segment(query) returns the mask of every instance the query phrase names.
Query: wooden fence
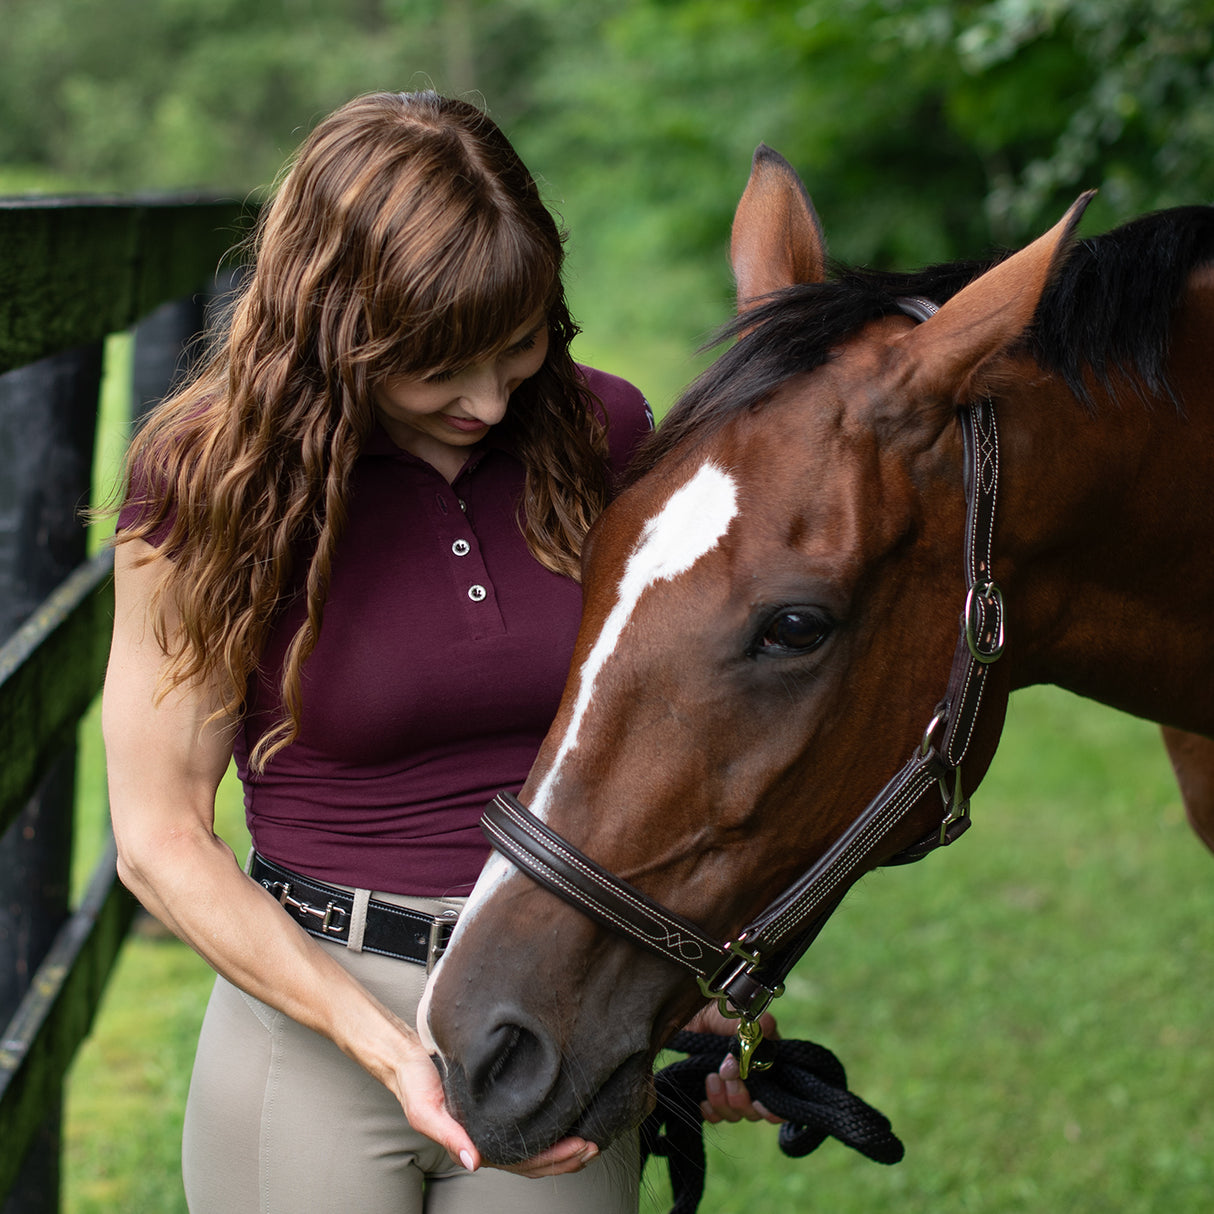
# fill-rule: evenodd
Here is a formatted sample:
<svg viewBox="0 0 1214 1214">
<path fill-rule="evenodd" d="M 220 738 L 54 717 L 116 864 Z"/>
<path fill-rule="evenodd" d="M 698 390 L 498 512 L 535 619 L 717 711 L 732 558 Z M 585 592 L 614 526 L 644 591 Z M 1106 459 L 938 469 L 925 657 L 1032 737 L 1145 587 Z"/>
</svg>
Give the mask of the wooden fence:
<svg viewBox="0 0 1214 1214">
<path fill-rule="evenodd" d="M 163 396 L 180 364 L 183 347 L 199 329 L 223 254 L 247 231 L 248 215 L 235 203 L 196 199 L 51 199 L 0 201 L 0 871 L 0 1026 L 0 1161 L 1 1214 L 49 1214 L 59 1209 L 59 1124 L 63 1078 L 89 1027 L 134 913 L 134 903 L 116 880 L 112 843 L 76 906 L 69 905 L 76 729 L 102 685 L 113 609 L 110 552 L 86 560 L 86 535 L 79 510 L 88 504 L 105 337 L 135 327 L 132 396 L 135 407 Z"/>
</svg>

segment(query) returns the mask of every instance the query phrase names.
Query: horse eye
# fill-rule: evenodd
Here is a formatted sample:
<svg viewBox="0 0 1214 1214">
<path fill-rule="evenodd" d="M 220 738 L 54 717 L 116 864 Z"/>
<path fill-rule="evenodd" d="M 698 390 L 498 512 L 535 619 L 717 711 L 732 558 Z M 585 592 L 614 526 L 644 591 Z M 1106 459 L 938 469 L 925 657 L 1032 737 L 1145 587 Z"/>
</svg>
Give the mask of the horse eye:
<svg viewBox="0 0 1214 1214">
<path fill-rule="evenodd" d="M 807 608 L 789 608 L 781 611 L 772 619 L 761 638 L 760 649 L 793 654 L 803 654 L 811 652 L 817 648 L 826 640 L 833 628 L 833 622 L 821 612 Z"/>
</svg>

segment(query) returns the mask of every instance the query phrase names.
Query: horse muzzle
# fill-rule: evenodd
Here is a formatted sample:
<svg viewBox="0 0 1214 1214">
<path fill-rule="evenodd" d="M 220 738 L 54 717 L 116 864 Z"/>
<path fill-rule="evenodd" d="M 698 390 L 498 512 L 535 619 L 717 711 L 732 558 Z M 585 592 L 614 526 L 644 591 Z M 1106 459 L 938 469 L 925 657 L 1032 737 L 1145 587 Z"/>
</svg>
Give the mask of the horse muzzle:
<svg viewBox="0 0 1214 1214">
<path fill-rule="evenodd" d="M 464 1126 L 487 1162 L 500 1165 L 517 1163 L 536 1154 L 564 1137 L 577 1136 L 603 1147 L 642 1119 L 653 1104 L 648 1053 L 628 1056 L 597 1085 L 573 1082 L 573 1076 L 582 1074 L 582 1067 L 564 1062 L 547 1036 L 516 1024 L 497 1023 L 482 1034 L 467 1059 L 444 1058 L 444 1092 L 450 1111 Z"/>
<path fill-rule="evenodd" d="M 654 1024 L 662 1021 L 672 985 L 681 985 L 678 972 L 610 935 L 520 875 L 515 885 L 494 894 L 496 915 L 473 916 L 434 972 L 423 1003 L 422 1037 L 437 1051 L 447 1105 L 489 1163 L 510 1164 L 531 1157 L 562 1138 L 575 1135 L 602 1147 L 640 1122 L 653 1106 Z M 558 971 L 579 976 L 576 1001 L 561 992 Z"/>
</svg>

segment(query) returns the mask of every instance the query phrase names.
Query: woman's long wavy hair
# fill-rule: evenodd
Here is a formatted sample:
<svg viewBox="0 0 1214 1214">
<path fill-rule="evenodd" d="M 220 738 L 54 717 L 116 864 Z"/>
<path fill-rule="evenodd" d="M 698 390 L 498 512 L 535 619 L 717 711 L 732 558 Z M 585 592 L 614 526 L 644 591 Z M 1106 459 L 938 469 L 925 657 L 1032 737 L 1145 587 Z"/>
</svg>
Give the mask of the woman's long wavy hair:
<svg viewBox="0 0 1214 1214">
<path fill-rule="evenodd" d="M 150 537 L 171 557 L 154 603 L 158 639 L 169 659 L 162 691 L 201 681 L 217 689 L 220 716 L 239 716 L 271 626 L 289 596 L 302 587 L 308 611 L 287 652 L 281 684 L 282 719 L 261 738 L 251 758 L 256 772 L 299 732 L 302 666 L 317 643 L 335 550 L 347 516 L 347 485 L 358 454 L 374 425 L 373 392 L 386 379 L 454 370 L 505 350 L 520 324 L 541 311 L 547 316 L 550 348 L 539 372 L 516 389 L 500 431 L 509 434 L 527 470 L 519 521 L 531 551 L 547 568 L 577 578 L 582 541 L 607 498 L 606 443 L 596 407 L 568 352 L 575 333 L 562 288 L 563 238 L 526 168 L 497 126 L 474 105 L 428 93 L 361 96 L 323 120 L 305 140 L 250 240 L 251 269 L 235 300 L 225 338 L 191 383 L 155 411 L 127 454 L 126 493 L 139 508 L 137 521 L 120 531 L 117 542 Z M 166 595 L 178 607 L 180 626 L 166 626 Z"/>
</svg>

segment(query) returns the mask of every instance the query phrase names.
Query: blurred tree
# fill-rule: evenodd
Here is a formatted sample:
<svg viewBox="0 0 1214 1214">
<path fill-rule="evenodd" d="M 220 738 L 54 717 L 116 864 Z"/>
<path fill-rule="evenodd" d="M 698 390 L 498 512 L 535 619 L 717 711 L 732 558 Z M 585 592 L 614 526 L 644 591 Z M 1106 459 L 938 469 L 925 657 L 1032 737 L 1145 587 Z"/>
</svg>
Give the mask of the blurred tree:
<svg viewBox="0 0 1214 1214">
<path fill-rule="evenodd" d="M 500 120 L 546 162 L 606 190 L 600 205 L 659 208 L 671 252 L 699 254 L 719 241 L 750 153 L 761 139 L 780 149 L 803 171 L 842 256 L 899 263 L 970 252 L 987 238 L 1016 243 L 1041 228 L 1081 187 L 1102 186 L 1105 219 L 1213 192 L 1214 163 L 1207 153 L 1214 130 L 1214 0 L 503 0 L 70 0 L 0 0 L 0 173 L 96 190 L 207 186 L 244 190 L 265 186 L 309 122 L 358 91 L 433 83 L 455 92 L 477 89 Z"/>
<path fill-rule="evenodd" d="M 566 151 L 625 170 L 611 175 L 669 213 L 669 239 L 680 250 L 719 240 L 735 197 L 732 189 L 759 139 L 776 146 L 802 171 L 838 253 L 850 260 L 899 264 L 976 253 L 988 242 L 1020 243 L 1054 220 L 1082 188 L 1102 188 L 1094 220 L 1108 223 L 1141 210 L 1214 196 L 1214 160 L 1208 154 L 1214 129 L 1214 0 L 999 0 L 947 3 L 931 0 L 637 0 L 600 6 L 599 37 L 573 48 L 562 67 L 546 64 L 550 117 Z"/>
<path fill-rule="evenodd" d="M 380 88 L 438 87 L 459 93 L 475 86 L 518 107 L 519 82 L 529 80 L 542 47 L 529 12 L 507 4 L 483 5 L 474 0 L 105 0 L 0 0 L 0 185 L 123 191 L 198 187 L 243 192 L 264 188 L 313 121 L 354 95 Z M 470 33 L 494 51 L 478 81 L 476 48 Z"/>
<path fill-rule="evenodd" d="M 978 7 L 971 19 L 939 34 L 952 45 L 966 76 L 950 107 L 958 130 L 985 158 L 989 186 L 986 209 L 994 226 L 1018 237 L 1038 227 L 1083 187 L 1101 187 L 1101 208 L 1108 218 L 1122 218 L 1147 209 L 1214 198 L 1214 161 L 1209 154 L 1214 136 L 1214 4 L 1207 0 L 1003 0 Z M 1035 88 L 1024 88 L 1030 69 Z"/>
</svg>

